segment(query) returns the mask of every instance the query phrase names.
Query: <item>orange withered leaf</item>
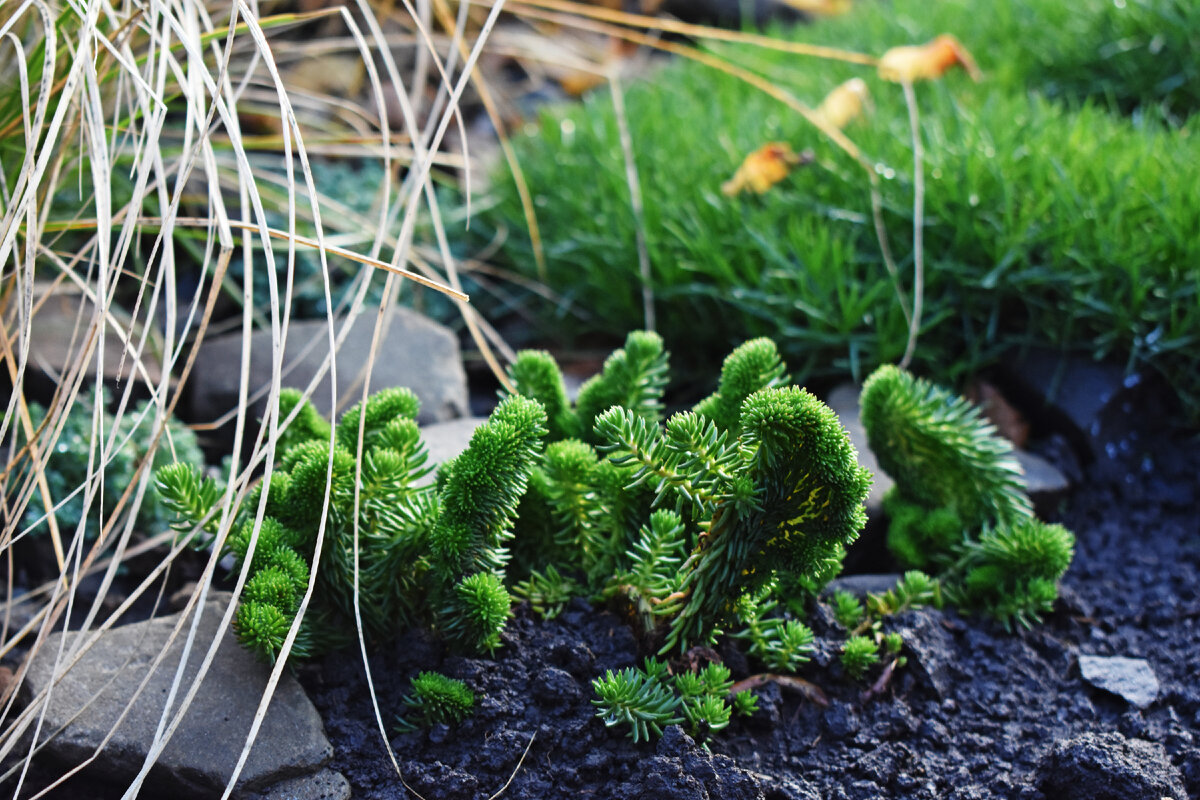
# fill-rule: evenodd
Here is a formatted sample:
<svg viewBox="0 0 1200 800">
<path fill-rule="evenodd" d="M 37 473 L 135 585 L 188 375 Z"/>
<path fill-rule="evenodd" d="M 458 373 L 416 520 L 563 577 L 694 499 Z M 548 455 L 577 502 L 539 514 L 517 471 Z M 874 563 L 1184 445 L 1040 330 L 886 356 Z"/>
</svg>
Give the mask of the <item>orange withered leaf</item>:
<svg viewBox="0 0 1200 800">
<path fill-rule="evenodd" d="M 885 52 L 878 62 L 878 75 L 885 80 L 900 83 L 939 78 L 952 66 L 961 65 L 974 81 L 979 81 L 982 75 L 972 56 L 953 35 L 944 34 L 923 45 L 895 47 Z"/>
<path fill-rule="evenodd" d="M 870 95 L 866 84 L 861 78 L 853 78 L 846 81 L 831 91 L 816 110 L 816 115 L 833 127 L 841 129 L 861 115 L 870 102 Z"/>
<path fill-rule="evenodd" d="M 770 142 L 747 156 L 732 178 L 721 186 L 722 192 L 728 196 L 734 196 L 747 190 L 760 194 L 764 193 L 787 176 L 794 167 L 811 162 L 813 155 L 809 150 L 797 155 L 786 142 Z"/>
</svg>

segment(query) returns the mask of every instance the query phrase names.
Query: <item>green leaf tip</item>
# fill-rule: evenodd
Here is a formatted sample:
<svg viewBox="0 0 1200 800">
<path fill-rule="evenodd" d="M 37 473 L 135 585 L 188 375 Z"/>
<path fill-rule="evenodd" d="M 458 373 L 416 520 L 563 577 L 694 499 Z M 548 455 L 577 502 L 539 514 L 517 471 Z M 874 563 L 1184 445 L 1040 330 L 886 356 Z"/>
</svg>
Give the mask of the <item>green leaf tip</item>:
<svg viewBox="0 0 1200 800">
<path fill-rule="evenodd" d="M 969 529 L 994 520 L 1009 520 L 1032 516 L 1032 506 L 1025 492 L 1020 468 L 1010 445 L 972 404 L 946 390 L 892 365 L 879 367 L 864 383 L 861 398 L 861 416 L 871 447 L 884 471 L 896 481 L 897 490 L 903 497 L 927 509 L 952 509 Z"/>
</svg>

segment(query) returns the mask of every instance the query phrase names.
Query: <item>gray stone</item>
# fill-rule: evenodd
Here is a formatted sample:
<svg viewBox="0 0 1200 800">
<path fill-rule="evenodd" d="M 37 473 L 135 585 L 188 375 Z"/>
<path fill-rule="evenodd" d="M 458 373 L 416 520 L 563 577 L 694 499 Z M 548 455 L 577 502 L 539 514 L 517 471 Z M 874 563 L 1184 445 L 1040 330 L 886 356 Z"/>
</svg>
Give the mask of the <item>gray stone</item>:
<svg viewBox="0 0 1200 800">
<path fill-rule="evenodd" d="M 312 775 L 298 777 L 282 781 L 261 792 L 256 793 L 246 800 L 348 800 L 351 796 L 351 787 L 343 775 L 330 769 L 325 769 Z"/>
<path fill-rule="evenodd" d="M 1162 745 L 1138 739 L 1128 739 L 1116 732 L 1085 733 L 1053 745 L 1036 768 L 1035 783 L 1045 797 L 1061 800 L 1128 800 L 1134 798 L 1182 800 L 1187 796 L 1178 771 L 1169 760 Z"/>
<path fill-rule="evenodd" d="M 1034 349 L 1026 353 L 1020 361 L 1004 365 L 1005 387 L 1033 413 L 1044 417 L 1043 424 L 1065 432 L 1078 450 L 1096 457 L 1115 452 L 1129 446 L 1127 440 L 1134 435 L 1134 421 L 1147 413 L 1164 393 L 1160 391 L 1159 380 L 1143 373 L 1127 374 L 1122 366 L 1075 356 L 1066 356 L 1051 351 Z"/>
<path fill-rule="evenodd" d="M 861 574 L 837 577 L 826 586 L 825 594 L 831 595 L 837 591 L 845 591 L 860 597 L 869 594 L 882 594 L 895 587 L 902 576 L 896 573 L 885 573 L 881 574 Z"/>
<path fill-rule="evenodd" d="M 876 519 L 882 518 L 882 500 L 887 491 L 894 485 L 894 481 L 883 471 L 869 446 L 866 432 L 860 418 L 860 408 L 859 399 L 862 387 L 854 384 L 842 384 L 833 390 L 824 401 L 837 414 L 858 454 L 859 463 L 870 471 L 873 477 L 873 482 L 866 503 L 869 518 Z"/>
<path fill-rule="evenodd" d="M 413 311 L 399 307 L 377 351 L 370 382 L 370 391 L 399 386 L 411 388 L 421 400 L 419 423 L 432 423 L 455 419 L 468 413 L 467 386 L 456 337 L 450 330 Z M 190 382 L 192 415 L 203 420 L 212 420 L 236 408 L 242 358 L 242 335 L 228 334 L 203 342 Z M 285 346 L 282 382 L 285 387 L 305 388 L 329 353 L 327 323 L 323 320 L 291 321 Z M 361 395 L 362 375 L 368 361 L 376 318 L 374 313 L 363 313 L 355 321 L 337 356 L 338 407 L 342 412 L 358 401 Z M 270 330 L 257 330 L 250 336 L 250 394 L 270 385 L 272 358 L 272 338 Z M 327 417 L 331 411 L 328 373 L 311 396 L 315 407 Z M 261 418 L 266 410 L 265 397 L 253 403 L 255 419 Z"/>
<path fill-rule="evenodd" d="M 1035 512 L 1039 517 L 1048 517 L 1058 510 L 1058 506 L 1070 489 L 1070 483 L 1062 473 L 1045 459 L 1027 451 L 1017 450 L 1015 455 L 1023 470 L 1026 490 L 1034 506 Z"/>
<path fill-rule="evenodd" d="M 954 678 L 952 666 L 957 661 L 957 652 L 952 636 L 942 624 L 943 617 L 938 611 L 922 608 L 899 614 L 894 630 L 900 634 L 904 643 L 905 652 L 909 658 L 909 665 L 923 682 L 932 687 L 940 697 L 947 696 L 953 686 Z"/>
<path fill-rule="evenodd" d="M 470 442 L 472 434 L 478 426 L 487 421 L 483 418 L 468 417 L 421 427 L 421 435 L 429 453 L 429 464 L 439 465 L 463 452 Z"/>
<path fill-rule="evenodd" d="M 1136 707 L 1145 708 L 1155 701 L 1158 696 L 1160 688 L 1158 680 L 1152 666 L 1144 659 L 1079 655 L 1080 672 L 1085 680 L 1096 687 L 1117 695 Z"/>
<path fill-rule="evenodd" d="M 71 290 L 54 291 L 42 304 L 30 322 L 30 345 L 29 364 L 35 371 L 40 367 L 53 381 L 68 371 L 84 352 L 96 307 L 79 293 Z M 140 358 L 136 360 L 111 326 L 106 329 L 101 363 L 104 381 L 109 382 L 128 380 L 158 382 L 161 378 L 161 365 L 149 346 L 143 348 Z M 131 337 L 130 342 L 135 348 L 141 336 L 127 313 L 114 306 L 110 311 L 113 318 Z M 94 370 L 95 358 L 93 354 L 89 369 Z M 134 367 L 139 360 L 144 373 Z M 84 308 L 80 319 L 81 304 Z"/>
<path fill-rule="evenodd" d="M 89 757 L 116 726 L 111 739 L 102 747 L 94 768 L 101 777 L 118 782 L 130 781 L 140 768 L 152 742 L 182 652 L 190 619 L 119 725 L 118 720 L 167 642 L 179 614 L 108 630 L 53 687 L 41 735 L 63 728 L 46 746 L 50 757 L 71 766 Z M 267 666 L 256 661 L 226 629 L 216 655 L 181 724 L 160 755 L 147 780 L 158 792 L 173 792 L 188 796 L 210 796 L 228 784 L 270 674 Z M 295 679 L 286 671 L 280 680 L 238 783 L 239 792 L 256 791 L 321 770 L 332 757 L 332 748 L 324 733 L 320 717 Z M 215 634 L 226 600 L 206 602 L 176 704 L 187 690 Z M 25 683 L 31 698 L 50 685 L 55 655 L 65 634 L 68 651 L 83 633 L 51 634 L 30 665 Z"/>
</svg>

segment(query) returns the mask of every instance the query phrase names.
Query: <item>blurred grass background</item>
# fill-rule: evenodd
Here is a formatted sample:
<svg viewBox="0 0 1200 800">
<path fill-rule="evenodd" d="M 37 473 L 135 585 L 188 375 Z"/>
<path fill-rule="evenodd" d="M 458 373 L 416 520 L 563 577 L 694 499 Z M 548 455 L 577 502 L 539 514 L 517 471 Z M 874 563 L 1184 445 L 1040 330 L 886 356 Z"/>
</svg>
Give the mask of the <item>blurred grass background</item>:
<svg viewBox="0 0 1200 800">
<path fill-rule="evenodd" d="M 1193 367 L 1200 342 L 1200 208 L 1194 201 L 1200 143 L 1192 113 L 1200 103 L 1200 7 L 1182 0 L 1092 0 L 1071 4 L 1034 0 L 997 4 L 900 1 L 858 4 L 846 15 L 775 33 L 791 41 L 826 44 L 872 55 L 951 32 L 974 54 L 986 77 L 975 85 L 960 71 L 916 86 L 925 156 L 925 307 L 916 365 L 940 380 L 954 382 L 1024 345 L 1042 345 L 1160 371 L 1195 415 L 1200 408 L 1200 376 Z M 607 91 L 596 91 L 583 104 L 552 108 L 516 143 L 545 243 L 546 283 L 561 299 L 523 298 L 522 310 L 538 317 L 541 339 L 566 345 L 609 339 L 643 324 L 636 228 L 643 226 L 659 329 L 678 363 L 695 372 L 709 372 L 723 352 L 750 335 L 774 336 L 802 378 L 862 376 L 877 364 L 897 361 L 905 349 L 907 326 L 871 224 L 868 182 L 859 166 L 784 105 L 725 73 L 681 60 L 626 89 L 624 100 L 644 205 L 641 221 L 632 213 L 617 115 Z M 736 45 L 713 45 L 708 51 L 756 73 L 815 108 L 827 92 L 851 76 L 868 81 L 875 112 L 845 129 L 879 174 L 887 233 L 906 291 L 911 292 L 913 157 L 907 112 L 899 86 L 878 80 L 871 68 Z M 774 139 L 814 150 L 817 160 L 761 196 L 724 197 L 719 190 L 747 153 Z M 511 179 L 500 172 L 486 232 L 507 230 L 501 263 L 533 278 L 536 264 Z"/>
</svg>

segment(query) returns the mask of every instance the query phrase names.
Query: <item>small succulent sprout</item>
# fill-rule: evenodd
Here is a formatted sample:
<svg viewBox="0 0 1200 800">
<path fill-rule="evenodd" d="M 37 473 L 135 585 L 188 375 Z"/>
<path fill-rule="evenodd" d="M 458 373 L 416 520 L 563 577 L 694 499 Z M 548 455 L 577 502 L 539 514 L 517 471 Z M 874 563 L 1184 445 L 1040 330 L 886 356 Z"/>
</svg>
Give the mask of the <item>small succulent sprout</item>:
<svg viewBox="0 0 1200 800">
<path fill-rule="evenodd" d="M 1032 506 L 1025 492 L 1020 467 L 1009 444 L 971 403 L 895 366 L 885 365 L 876 370 L 864 384 L 861 397 L 861 416 L 872 449 L 885 472 L 896 481 L 895 489 L 906 499 L 930 510 L 948 508 L 956 512 L 968 530 L 995 521 L 1009 521 L 1032 516 Z"/>
<path fill-rule="evenodd" d="M 546 411 L 549 440 L 554 441 L 577 437 L 582 433 L 578 419 L 567 398 L 561 371 L 556 361 L 548 352 L 537 350 L 520 351 L 508 370 L 508 376 L 518 394 L 540 401 Z"/>
<path fill-rule="evenodd" d="M 758 697 L 751 691 L 745 689 L 734 694 L 732 700 L 732 711 L 740 716 L 750 717 L 758 711 Z"/>
<path fill-rule="evenodd" d="M 864 620 L 864 612 L 861 602 L 850 592 L 843 590 L 836 590 L 832 598 L 832 609 L 835 620 L 846 630 L 854 630 Z"/>
<path fill-rule="evenodd" d="M 491 572 L 480 572 L 464 578 L 454 587 L 449 604 L 442 610 L 442 632 L 449 641 L 473 652 L 493 652 L 500 644 L 499 636 L 509 615 L 512 599 L 498 577 Z"/>
<path fill-rule="evenodd" d="M 299 406 L 295 416 L 280 433 L 276 448 L 277 454 L 285 453 L 296 445 L 310 441 L 329 441 L 331 434 L 331 427 L 329 422 L 323 418 L 312 403 L 304 398 L 302 392 L 294 388 L 283 388 L 279 395 L 279 423 L 282 427 L 294 410 Z"/>
<path fill-rule="evenodd" d="M 397 717 L 397 730 L 408 731 L 440 724 L 456 725 L 472 713 L 475 701 L 474 693 L 463 682 L 432 671 L 423 671 L 410 681 L 411 693 L 404 697 L 405 713 Z"/>
<path fill-rule="evenodd" d="M 755 619 L 733 637 L 749 641 L 748 653 L 763 662 L 770 670 L 778 672 L 794 672 L 810 660 L 814 649 L 814 634 L 808 626 L 801 622 L 781 617 L 771 617 L 764 619 Z"/>
<path fill-rule="evenodd" d="M 628 668 L 615 672 L 608 670 L 604 677 L 592 681 L 597 697 L 591 701 L 597 708 L 597 716 L 603 720 L 606 726 L 629 725 L 629 735 L 636 742 L 649 739 L 651 731 L 656 735 L 661 735 L 663 726 L 675 724 L 683 720 L 676 714 L 681 701 L 658 677 L 652 677 L 635 668 Z"/>
<path fill-rule="evenodd" d="M 1007 627 L 1015 622 L 1027 628 L 1050 611 L 1057 596 L 1057 583 L 1071 563 L 1074 550 L 1074 535 L 1061 525 L 1044 523 L 1035 519 L 1027 519 L 985 531 L 969 551 L 968 559 L 971 564 L 963 580 L 962 592 L 967 603 L 982 609 L 999 620 Z"/>
<path fill-rule="evenodd" d="M 155 487 L 165 506 L 177 518 L 171 525 L 177 530 L 189 532 L 219 503 L 220 488 L 213 479 L 202 476 L 198 467 L 185 461 L 159 467 L 155 472 Z M 197 544 L 207 545 L 216 534 L 220 520 L 219 514 L 214 513 L 203 523 L 203 541 Z"/>
<path fill-rule="evenodd" d="M 653 657 L 646 657 L 643 662 L 642 670 L 648 678 L 654 679 L 664 683 L 670 675 L 670 669 L 669 665 L 666 661 Z"/>
<path fill-rule="evenodd" d="M 840 658 L 843 667 L 847 674 L 854 679 L 861 679 L 871 667 L 880 662 L 879 645 L 872 639 L 866 636 L 857 635 L 849 637 L 844 645 Z"/>
<path fill-rule="evenodd" d="M 692 697 L 685 697 L 682 702 L 682 710 L 688 726 L 689 733 L 700 738 L 707 738 L 708 734 L 718 732 L 730 724 L 732 710 L 730 706 L 722 697 L 708 694 Z"/>
<path fill-rule="evenodd" d="M 701 401 L 693 410 L 713 421 L 720 428 L 736 436 L 740 427 L 741 406 L 747 397 L 759 390 L 786 385 L 788 381 L 787 371 L 774 342 L 767 338 L 759 338 L 744 343 L 727 356 L 723 364 L 717 392 Z"/>
<path fill-rule="evenodd" d="M 901 613 L 907 610 L 932 605 L 937 606 L 941 605 L 941 590 L 940 583 L 919 570 L 911 570 L 906 572 L 893 588 L 880 595 L 868 595 L 867 602 L 868 612 L 875 618 Z"/>
<path fill-rule="evenodd" d="M 661 337 L 652 331 L 633 331 L 627 337 L 624 348 L 616 351 L 606 359 L 601 373 L 587 380 L 580 389 L 576 405 L 581 433 L 585 439 L 593 440 L 593 424 L 599 414 L 614 406 L 620 406 L 648 421 L 654 422 L 660 418 L 663 406 L 662 395 L 667 382 L 668 358 Z"/>
<path fill-rule="evenodd" d="M 689 670 L 680 673 L 674 676 L 674 688 L 685 701 L 690 698 L 703 696 L 707 690 L 705 681 L 700 674 Z"/>
<path fill-rule="evenodd" d="M 234 630 L 239 642 L 261 660 L 273 664 L 281 650 L 285 639 L 293 621 L 293 616 L 273 604 L 254 601 L 243 601 L 239 606 L 234 619 Z"/>
<path fill-rule="evenodd" d="M 733 685 L 730 669 L 726 665 L 719 663 L 709 663 L 699 673 L 703 681 L 707 693 L 721 698 L 728 694 Z"/>
<path fill-rule="evenodd" d="M 344 413 L 337 427 L 337 442 L 350 453 L 356 453 L 361 424 L 364 447 L 368 449 L 376 444 L 388 424 L 398 419 L 416 420 L 421 404 L 415 393 L 404 387 L 389 387 L 374 393 L 367 399 L 364 412 L 362 403 L 357 403 Z"/>
<path fill-rule="evenodd" d="M 892 656 L 898 655 L 903 648 L 903 639 L 900 633 L 892 631 L 883 635 L 881 642 L 882 648 L 885 655 Z"/>
<path fill-rule="evenodd" d="M 543 619 L 553 619 L 561 613 L 569 601 L 583 592 L 582 588 L 572 577 L 561 574 L 552 563 L 546 567 L 544 572 L 534 570 L 528 578 L 513 585 L 511 593 L 515 598 L 529 602 L 532 610 Z"/>
</svg>

